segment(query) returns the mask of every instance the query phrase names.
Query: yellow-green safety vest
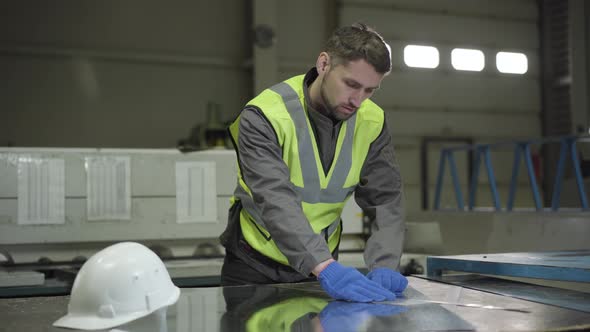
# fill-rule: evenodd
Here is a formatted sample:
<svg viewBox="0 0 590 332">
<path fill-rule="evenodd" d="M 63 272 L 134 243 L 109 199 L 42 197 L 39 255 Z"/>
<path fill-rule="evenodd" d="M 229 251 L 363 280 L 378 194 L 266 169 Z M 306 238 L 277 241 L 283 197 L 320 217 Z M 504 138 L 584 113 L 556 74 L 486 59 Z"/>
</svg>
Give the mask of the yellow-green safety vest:
<svg viewBox="0 0 590 332">
<path fill-rule="evenodd" d="M 365 100 L 355 114 L 343 123 L 338 136 L 334 159 L 327 175 L 324 173 L 316 142 L 305 105 L 303 85 L 304 76 L 300 75 L 277 84 L 265 90 L 246 105 L 259 108 L 273 127 L 282 151 L 282 157 L 290 171 L 290 181 L 302 199 L 302 209 L 316 234 L 324 233 L 328 241 L 328 247 L 332 253 L 338 245 L 341 233 L 340 216 L 346 202 L 358 184 L 360 177 L 360 173 L 371 144 L 381 132 L 384 122 L 383 110 L 369 99 Z M 255 250 L 272 259 L 286 265 L 290 263 L 272 239 L 248 188 L 238 166 L 238 185 L 231 202 L 240 200 L 243 208 L 240 213 L 240 225 L 245 239 Z M 240 116 L 229 127 L 239 160 L 239 150 L 238 141 Z"/>
</svg>

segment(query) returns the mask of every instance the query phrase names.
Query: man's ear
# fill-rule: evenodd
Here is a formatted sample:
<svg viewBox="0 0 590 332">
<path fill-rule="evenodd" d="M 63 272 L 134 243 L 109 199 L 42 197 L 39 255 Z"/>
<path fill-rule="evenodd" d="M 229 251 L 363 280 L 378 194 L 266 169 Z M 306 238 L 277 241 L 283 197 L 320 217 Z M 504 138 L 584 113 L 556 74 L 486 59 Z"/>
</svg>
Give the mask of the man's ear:
<svg viewBox="0 0 590 332">
<path fill-rule="evenodd" d="M 329 69 L 330 63 L 330 58 L 328 53 L 324 52 L 322 52 L 318 57 L 316 63 L 316 68 L 319 74 L 320 73 L 324 73 Z"/>
</svg>

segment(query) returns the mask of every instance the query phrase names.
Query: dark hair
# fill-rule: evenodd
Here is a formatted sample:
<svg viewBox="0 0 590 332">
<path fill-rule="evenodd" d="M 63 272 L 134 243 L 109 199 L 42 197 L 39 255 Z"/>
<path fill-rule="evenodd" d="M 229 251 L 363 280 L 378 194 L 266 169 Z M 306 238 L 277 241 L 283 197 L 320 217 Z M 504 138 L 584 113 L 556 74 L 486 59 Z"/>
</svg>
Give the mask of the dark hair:
<svg viewBox="0 0 590 332">
<path fill-rule="evenodd" d="M 391 69 L 391 56 L 389 47 L 381 36 L 372 28 L 362 23 L 356 23 L 349 26 L 341 27 L 336 30 L 327 41 L 325 46 L 325 50 L 330 56 L 335 65 L 362 59 L 366 61 L 374 67 L 376 71 L 383 74 L 387 74 Z"/>
</svg>

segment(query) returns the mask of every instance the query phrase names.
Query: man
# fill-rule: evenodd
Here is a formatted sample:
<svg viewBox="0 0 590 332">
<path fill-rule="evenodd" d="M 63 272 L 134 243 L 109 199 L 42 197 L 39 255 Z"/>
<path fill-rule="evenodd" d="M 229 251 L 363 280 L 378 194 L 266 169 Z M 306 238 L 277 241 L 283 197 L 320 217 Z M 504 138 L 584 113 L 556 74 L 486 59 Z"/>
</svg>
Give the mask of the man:
<svg viewBox="0 0 590 332">
<path fill-rule="evenodd" d="M 395 162 L 391 138 L 384 120 L 383 110 L 369 99 L 391 69 L 390 48 L 378 33 L 361 23 L 335 30 L 317 59 L 316 64 L 306 75 L 297 76 L 267 89 L 248 103 L 229 129 L 238 157 L 238 184 L 233 197 L 227 228 L 220 238 L 226 249 L 226 256 L 222 270 L 222 285 L 259 284 L 319 280 L 324 290 L 334 298 L 362 302 L 391 300 L 407 286 L 407 280 L 395 270 L 399 265 L 404 235 L 401 179 Z M 343 266 L 336 261 L 342 228 L 340 216 L 346 201 L 354 192 L 357 203 L 373 221 L 372 234 L 367 242 L 364 257 L 370 272 L 366 277 L 353 268 Z"/>
</svg>

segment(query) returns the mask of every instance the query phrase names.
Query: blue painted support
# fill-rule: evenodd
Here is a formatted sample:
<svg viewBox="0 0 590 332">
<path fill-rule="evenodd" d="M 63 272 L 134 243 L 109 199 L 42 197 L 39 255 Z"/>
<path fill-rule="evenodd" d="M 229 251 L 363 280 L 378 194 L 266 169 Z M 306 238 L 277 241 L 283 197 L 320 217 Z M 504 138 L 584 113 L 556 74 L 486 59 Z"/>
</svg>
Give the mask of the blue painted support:
<svg viewBox="0 0 590 332">
<path fill-rule="evenodd" d="M 569 150 L 577 184 L 580 201 L 583 209 L 588 209 L 588 203 L 584 187 L 579 161 L 577 154 L 576 141 L 576 137 L 566 137 L 561 140 L 560 156 L 559 158 L 554 186 L 554 190 L 552 200 L 552 210 L 559 210 L 561 189 L 567 154 Z"/>
<path fill-rule="evenodd" d="M 525 156 L 525 161 L 529 178 L 529 182 L 533 196 L 534 203 L 537 211 L 541 211 L 543 207 L 539 191 L 533 164 L 532 159 L 530 148 L 530 144 L 526 143 L 523 147 L 523 151 Z"/>
<path fill-rule="evenodd" d="M 452 151 L 449 151 L 448 156 L 449 161 L 450 165 L 450 169 L 453 182 L 456 196 L 457 204 L 458 209 L 462 211 L 463 209 L 464 211 L 464 202 L 462 192 L 460 187 L 460 183 L 458 177 L 456 165 Z"/>
<path fill-rule="evenodd" d="M 521 142 L 516 144 L 514 152 L 514 158 L 512 176 L 510 186 L 509 195 L 507 203 L 507 211 L 512 211 L 517 187 L 517 182 L 520 163 L 520 156 L 521 150 L 524 155 L 525 163 L 527 170 L 530 185 L 536 209 L 538 211 L 542 211 L 542 204 L 532 161 L 530 147 L 530 143 L 526 142 Z"/>
<path fill-rule="evenodd" d="M 582 209 L 588 209 L 588 203 L 584 187 L 584 183 L 580 167 L 580 163 L 578 158 L 576 145 L 576 141 L 572 140 L 570 143 L 570 153 L 571 157 L 577 184 L 580 201 Z"/>
<path fill-rule="evenodd" d="M 567 160 L 567 154 L 570 153 L 582 210 L 590 210 L 587 194 L 585 191 L 580 163 L 576 147 L 578 141 L 590 142 L 590 136 L 576 137 L 550 137 L 522 142 L 503 142 L 492 144 L 476 144 L 443 149 L 440 160 L 434 208 L 440 210 L 440 204 L 446 159 L 448 158 L 451 166 L 451 172 L 458 208 L 463 209 L 462 195 L 457 174 L 453 153 L 457 151 L 474 151 L 475 155 L 472 164 L 472 174 L 468 188 L 468 210 L 474 210 L 478 186 L 480 166 L 482 155 L 487 169 L 487 173 L 494 206 L 496 211 L 501 211 L 501 204 L 491 158 L 491 148 L 516 144 L 514 156 L 512 175 L 507 203 L 507 210 L 512 212 L 517 189 L 520 161 L 522 152 L 528 176 L 536 211 L 544 211 L 535 174 L 531 152 L 531 144 L 543 145 L 549 143 L 560 142 L 561 148 L 555 176 L 552 196 L 551 209 L 555 211 L 559 209 L 563 178 Z"/>
<path fill-rule="evenodd" d="M 488 175 L 488 179 L 490 186 L 492 197 L 496 211 L 501 211 L 501 205 L 498 192 L 497 190 L 497 186 L 493 169 L 491 158 L 490 149 L 489 145 L 486 145 L 484 149 L 484 158 L 486 165 Z"/>
<path fill-rule="evenodd" d="M 469 200 L 468 204 L 469 210 L 473 210 L 475 203 L 478 183 L 480 164 L 480 159 L 479 147 L 476 147 L 475 152 L 475 160 L 473 163 L 474 170 L 473 168 L 472 172 L 472 176 L 470 184 L 469 195 Z"/>
<path fill-rule="evenodd" d="M 442 149 L 439 161 L 439 166 L 436 185 L 435 194 L 434 206 L 434 210 L 439 210 L 440 208 L 440 200 L 442 189 L 443 180 L 445 167 L 445 162 L 447 154 L 447 149 Z"/>
<path fill-rule="evenodd" d="M 498 211 L 501 210 L 501 206 L 499 196 L 497 191 L 497 187 L 491 159 L 490 149 L 490 145 L 478 145 L 475 150 L 476 156 L 474 164 L 474 169 L 472 175 L 472 179 L 470 184 L 469 199 L 469 209 L 472 210 L 475 204 L 475 199 L 478 185 L 478 181 L 481 158 L 482 153 L 483 155 L 484 163 L 485 163 L 493 201 L 495 209 Z"/>
<path fill-rule="evenodd" d="M 447 159 L 449 160 L 451 176 L 453 183 L 457 202 L 457 206 L 459 210 L 464 210 L 464 204 L 462 192 L 460 187 L 460 183 L 458 177 L 456 165 L 452 151 L 448 149 L 441 149 L 441 156 L 439 162 L 439 167 L 436 188 L 435 193 L 434 210 L 440 210 L 440 199 L 442 191 L 443 179 L 444 179 L 445 163 Z"/>
</svg>

